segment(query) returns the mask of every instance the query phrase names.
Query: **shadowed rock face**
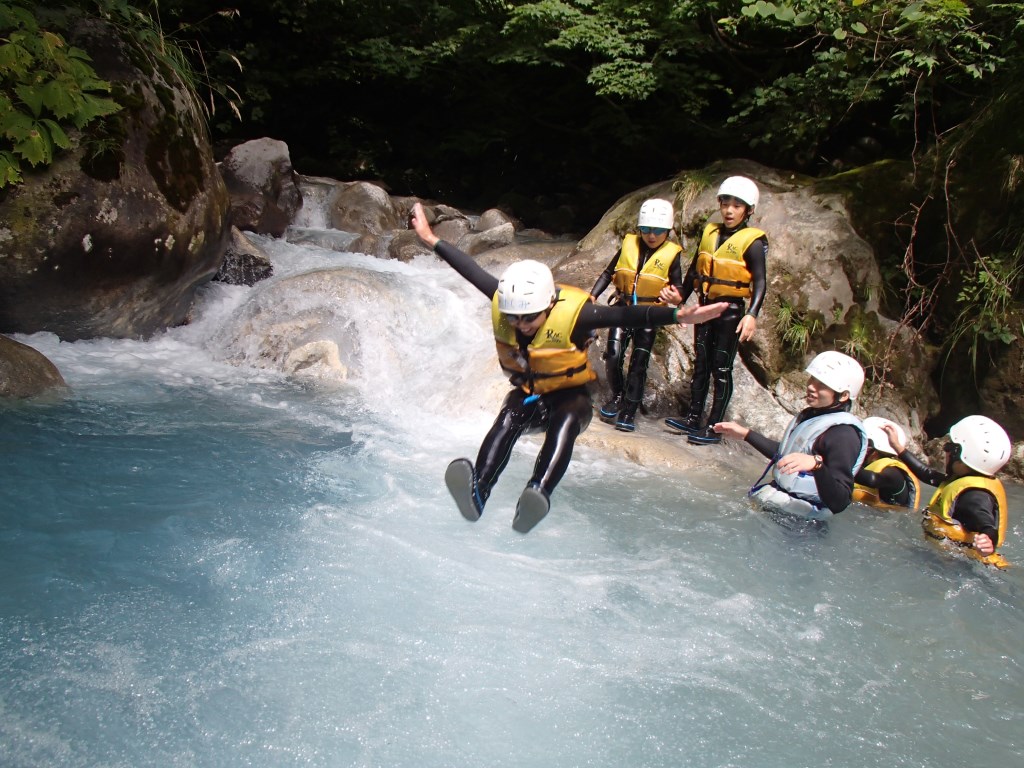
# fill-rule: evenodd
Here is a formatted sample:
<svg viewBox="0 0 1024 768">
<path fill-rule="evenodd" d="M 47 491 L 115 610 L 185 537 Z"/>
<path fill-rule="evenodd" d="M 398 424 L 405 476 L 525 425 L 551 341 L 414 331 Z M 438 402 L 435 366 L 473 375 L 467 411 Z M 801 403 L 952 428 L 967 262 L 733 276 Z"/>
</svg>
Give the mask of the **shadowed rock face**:
<svg viewBox="0 0 1024 768">
<path fill-rule="evenodd" d="M 113 96 L 124 109 L 103 124 L 72 136 L 74 146 L 43 171 L 26 173 L 25 182 L 7 191 L 0 205 L 0 332 L 52 331 L 66 341 L 94 337 L 145 337 L 185 319 L 195 288 L 216 273 L 226 244 L 228 200 L 226 189 L 214 162 L 201 109 L 176 75 L 101 24 L 89 23 L 74 31 L 70 41 L 88 52 L 99 75 L 114 85 Z"/>
</svg>

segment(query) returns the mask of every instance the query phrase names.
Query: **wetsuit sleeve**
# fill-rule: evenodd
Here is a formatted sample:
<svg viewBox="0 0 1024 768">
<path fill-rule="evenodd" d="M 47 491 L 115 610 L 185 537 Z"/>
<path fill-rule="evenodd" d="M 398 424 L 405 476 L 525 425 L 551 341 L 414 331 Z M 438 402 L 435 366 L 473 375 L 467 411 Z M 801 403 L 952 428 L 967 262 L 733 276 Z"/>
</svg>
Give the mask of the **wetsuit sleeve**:
<svg viewBox="0 0 1024 768">
<path fill-rule="evenodd" d="M 996 500 L 991 493 L 981 489 L 968 489 L 961 493 L 957 498 L 952 515 L 968 532 L 987 534 L 995 545 L 998 539 L 998 508 Z"/>
<path fill-rule="evenodd" d="M 907 501 L 908 496 L 905 492 L 908 486 L 907 479 L 901 471 L 895 467 L 889 465 L 880 474 L 863 468 L 855 475 L 855 482 L 877 490 L 881 499 L 887 501 L 892 500 Z"/>
<path fill-rule="evenodd" d="M 478 265 L 470 256 L 453 245 L 443 240 L 439 240 L 434 247 L 434 251 L 447 263 L 485 295 L 488 299 L 492 299 L 497 290 L 499 280 Z"/>
<path fill-rule="evenodd" d="M 697 278 L 697 254 L 695 254 L 692 259 L 683 280 L 682 286 L 680 290 L 682 297 L 681 304 L 685 303 L 689 297 L 694 291 L 694 285 Z"/>
<path fill-rule="evenodd" d="M 851 502 L 854 479 L 852 471 L 861 450 L 861 434 L 853 425 L 841 424 L 827 429 L 815 442 L 814 446 L 816 454 L 821 455 L 823 462 L 822 467 L 813 472 L 819 496 L 824 504 L 834 513 L 842 512 Z"/>
<path fill-rule="evenodd" d="M 588 303 L 581 308 L 573 332 L 573 338 L 579 332 L 586 334 L 597 329 L 610 327 L 631 328 L 651 328 L 676 323 L 676 309 L 670 306 L 648 305 L 628 305 L 604 306 Z"/>
<path fill-rule="evenodd" d="M 766 437 L 750 429 L 744 441 L 751 445 L 761 454 L 770 459 L 775 457 L 779 448 L 780 442 Z"/>
<path fill-rule="evenodd" d="M 684 298 L 684 302 L 688 295 L 684 287 L 682 270 L 681 265 L 682 250 L 679 255 L 673 262 L 670 268 L 668 278 L 668 282 L 677 289 Z M 692 280 L 691 282 L 691 292 L 692 290 Z"/>
<path fill-rule="evenodd" d="M 621 248 L 613 257 L 603 272 L 599 276 L 590 292 L 590 294 L 596 298 L 602 294 L 611 282 L 617 264 L 621 254 Z"/>
<path fill-rule="evenodd" d="M 923 461 L 906 449 L 897 456 L 911 471 L 916 477 L 931 486 L 937 487 L 943 483 L 947 478 L 945 473 L 932 469 L 922 462 Z"/>
<path fill-rule="evenodd" d="M 766 292 L 766 264 L 768 252 L 768 244 L 766 238 L 759 238 L 748 247 L 744 255 L 746 265 L 752 276 L 752 293 L 746 314 L 757 317 L 764 301 Z"/>
</svg>

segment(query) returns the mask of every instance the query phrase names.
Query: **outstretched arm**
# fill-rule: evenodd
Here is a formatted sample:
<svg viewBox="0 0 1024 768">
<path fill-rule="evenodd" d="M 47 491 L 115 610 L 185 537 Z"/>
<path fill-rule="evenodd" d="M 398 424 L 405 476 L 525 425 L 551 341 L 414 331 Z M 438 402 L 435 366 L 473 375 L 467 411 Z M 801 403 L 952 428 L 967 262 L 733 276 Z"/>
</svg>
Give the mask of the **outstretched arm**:
<svg viewBox="0 0 1024 768">
<path fill-rule="evenodd" d="M 774 458 L 777 451 L 779 443 L 735 422 L 725 421 L 712 425 L 713 431 L 725 438 L 745 441 L 767 458 Z"/>
<path fill-rule="evenodd" d="M 632 328 L 651 328 L 659 326 L 677 324 L 698 324 L 717 317 L 729 306 L 723 302 L 701 306 L 676 308 L 658 305 L 631 305 L 603 306 L 595 304 L 589 304 L 581 309 L 574 331 L 586 332 L 607 327 Z"/>
<path fill-rule="evenodd" d="M 410 226 L 424 244 L 430 247 L 445 261 L 486 296 L 490 300 L 497 290 L 498 279 L 482 268 L 468 255 L 449 243 L 440 239 L 431 229 L 422 205 L 418 201 L 413 207 L 410 217 Z"/>
</svg>

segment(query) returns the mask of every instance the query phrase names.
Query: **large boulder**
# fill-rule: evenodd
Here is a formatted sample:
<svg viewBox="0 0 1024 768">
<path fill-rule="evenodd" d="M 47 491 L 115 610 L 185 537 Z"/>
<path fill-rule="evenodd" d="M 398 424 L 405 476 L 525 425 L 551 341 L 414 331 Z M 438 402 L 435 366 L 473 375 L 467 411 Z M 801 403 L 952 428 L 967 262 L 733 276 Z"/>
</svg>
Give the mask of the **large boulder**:
<svg viewBox="0 0 1024 768">
<path fill-rule="evenodd" d="M 218 269 L 227 238 L 228 196 L 212 155 L 202 108 L 174 70 L 110 26 L 95 21 L 82 24 L 69 35 L 70 42 L 88 52 L 99 75 L 113 84 L 112 96 L 124 109 L 101 124 L 71 135 L 73 145 L 45 169 L 25 173 L 25 182 L 7 190 L 0 204 L 0 332 L 50 331 L 67 340 L 95 337 L 144 337 L 185 320 L 197 286 L 210 279 Z"/>
<path fill-rule="evenodd" d="M 684 273 L 706 220 L 717 219 L 717 188 L 727 176 L 740 173 L 756 180 L 762 195 L 752 224 L 765 230 L 769 236 L 768 293 L 753 341 L 741 346 L 734 371 L 735 390 L 727 416 L 778 435 L 792 413 L 802 407 L 803 367 L 813 354 L 824 349 L 841 349 L 857 356 L 869 371 L 869 383 L 856 408 L 861 415 L 870 415 L 877 406 L 904 415 L 903 422 L 919 428 L 938 403 L 928 377 L 934 366 L 934 352 L 880 311 L 881 277 L 871 247 L 854 231 L 840 195 L 817 190 L 815 180 L 781 172 L 747 161 L 727 161 L 637 190 L 617 201 L 556 271 L 558 279 L 589 289 L 621 244 L 621 238 L 635 223 L 640 204 L 651 196 L 673 200 L 684 249 Z M 643 409 L 653 416 L 679 412 L 688 405 L 693 356 L 692 328 L 684 327 L 661 331 L 650 366 Z M 601 369 L 604 333 L 591 358 Z"/>
<path fill-rule="evenodd" d="M 297 176 L 293 169 L 287 144 L 274 139 L 262 138 L 235 146 L 220 164 L 220 169 L 230 196 L 231 224 L 241 230 L 281 237 L 302 205 L 301 192 L 296 182 Z"/>
<path fill-rule="evenodd" d="M 0 397 L 11 398 L 24 398 L 39 395 L 49 391 L 65 388 L 66 384 L 58 369 L 50 360 L 33 348 L 0 334 Z"/>
</svg>

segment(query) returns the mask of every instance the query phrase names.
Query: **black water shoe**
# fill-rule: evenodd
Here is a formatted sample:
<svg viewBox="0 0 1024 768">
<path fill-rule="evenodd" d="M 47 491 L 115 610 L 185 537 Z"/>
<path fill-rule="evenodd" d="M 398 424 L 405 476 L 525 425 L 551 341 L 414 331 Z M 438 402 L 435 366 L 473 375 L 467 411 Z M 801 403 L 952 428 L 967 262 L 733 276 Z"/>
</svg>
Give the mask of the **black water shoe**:
<svg viewBox="0 0 1024 768">
<path fill-rule="evenodd" d="M 665 418 L 664 423 L 670 427 L 683 433 L 688 435 L 695 434 L 701 431 L 700 416 L 689 415 L 684 418 L 675 417 Z"/>
<path fill-rule="evenodd" d="M 521 533 L 527 533 L 543 519 L 549 511 L 550 505 L 549 497 L 539 486 L 531 484 L 524 489 L 518 502 L 515 516 L 512 525 L 513 529 Z"/>
<path fill-rule="evenodd" d="M 700 445 L 717 444 L 722 442 L 722 436 L 714 432 L 711 426 L 709 426 L 703 430 L 690 434 L 687 439 L 689 444 Z"/>
<path fill-rule="evenodd" d="M 465 458 L 461 458 L 453 461 L 449 464 L 445 474 L 445 482 L 463 517 L 472 522 L 478 521 L 483 511 L 484 501 L 479 493 L 476 475 L 472 462 Z"/>
</svg>

